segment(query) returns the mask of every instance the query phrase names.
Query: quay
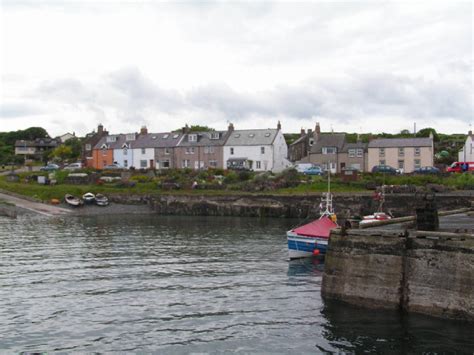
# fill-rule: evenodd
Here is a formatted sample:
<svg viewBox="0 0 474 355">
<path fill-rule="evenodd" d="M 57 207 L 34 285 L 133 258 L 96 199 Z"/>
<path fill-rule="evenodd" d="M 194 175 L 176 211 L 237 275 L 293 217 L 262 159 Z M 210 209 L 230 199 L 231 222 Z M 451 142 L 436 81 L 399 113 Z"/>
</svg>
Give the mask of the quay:
<svg viewBox="0 0 474 355">
<path fill-rule="evenodd" d="M 439 216 L 439 229 L 435 231 L 410 230 L 406 224 L 395 224 L 366 229 L 335 229 L 331 235 L 325 261 L 325 267 L 321 292 L 324 299 L 333 299 L 369 308 L 398 309 L 404 312 L 411 312 L 452 319 L 474 321 L 474 215 L 472 211 L 451 215 Z"/>
</svg>

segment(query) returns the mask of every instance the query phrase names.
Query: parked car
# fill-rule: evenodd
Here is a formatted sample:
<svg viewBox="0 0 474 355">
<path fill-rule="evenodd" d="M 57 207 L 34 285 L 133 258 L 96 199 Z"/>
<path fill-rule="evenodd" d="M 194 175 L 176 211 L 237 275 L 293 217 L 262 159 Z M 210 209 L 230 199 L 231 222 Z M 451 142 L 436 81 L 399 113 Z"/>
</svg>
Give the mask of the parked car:
<svg viewBox="0 0 474 355">
<path fill-rule="evenodd" d="M 64 167 L 64 170 L 72 170 L 70 171 L 81 169 L 82 167 L 82 163 L 78 162 L 79 163 L 72 163 Z"/>
<path fill-rule="evenodd" d="M 319 175 L 319 176 L 323 175 L 323 172 L 321 168 L 319 167 L 314 166 L 309 168 L 305 170 L 304 170 L 303 174 L 306 175 Z"/>
<path fill-rule="evenodd" d="M 310 163 L 298 163 L 293 166 L 294 170 L 295 169 L 300 173 L 304 173 L 304 171 L 311 168 L 315 166 L 314 164 Z"/>
<path fill-rule="evenodd" d="M 54 171 L 59 169 L 59 166 L 56 164 L 54 164 L 50 163 L 52 164 L 47 164 L 47 165 L 40 168 L 40 171 Z"/>
<path fill-rule="evenodd" d="M 440 172 L 441 171 L 437 168 L 432 166 L 425 166 L 427 167 L 422 167 L 415 169 L 413 173 L 416 174 L 439 174 Z"/>
<path fill-rule="evenodd" d="M 446 170 L 449 172 L 457 172 L 462 173 L 460 172 L 474 171 L 474 162 L 455 162 Z"/>
<path fill-rule="evenodd" d="M 386 165 L 377 165 L 372 168 L 372 173 L 383 173 L 391 175 L 395 175 L 397 174 L 397 170 L 394 168 L 390 166 Z"/>
<path fill-rule="evenodd" d="M 115 163 L 107 165 L 106 165 L 102 168 L 105 170 L 109 170 L 122 169 L 122 168 L 119 164 Z"/>
</svg>

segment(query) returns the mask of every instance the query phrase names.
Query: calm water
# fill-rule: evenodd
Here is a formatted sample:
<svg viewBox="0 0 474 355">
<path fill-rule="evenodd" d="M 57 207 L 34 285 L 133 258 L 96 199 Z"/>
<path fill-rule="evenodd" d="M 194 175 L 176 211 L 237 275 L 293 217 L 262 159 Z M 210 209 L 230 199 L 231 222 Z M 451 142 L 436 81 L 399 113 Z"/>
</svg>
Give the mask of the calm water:
<svg viewBox="0 0 474 355">
<path fill-rule="evenodd" d="M 138 217 L 134 216 L 109 217 L 45 218 L 24 216 L 15 221 L 0 217 L 0 348 L 11 352 L 32 351 L 101 351 L 158 351 L 167 353 L 218 352 L 303 353 L 329 351 L 401 353 L 410 352 L 474 352 L 474 325 L 415 316 L 403 317 L 393 312 L 376 312 L 321 301 L 320 293 L 323 265 L 316 260 L 287 262 L 285 232 L 294 221 L 227 218 Z"/>
</svg>

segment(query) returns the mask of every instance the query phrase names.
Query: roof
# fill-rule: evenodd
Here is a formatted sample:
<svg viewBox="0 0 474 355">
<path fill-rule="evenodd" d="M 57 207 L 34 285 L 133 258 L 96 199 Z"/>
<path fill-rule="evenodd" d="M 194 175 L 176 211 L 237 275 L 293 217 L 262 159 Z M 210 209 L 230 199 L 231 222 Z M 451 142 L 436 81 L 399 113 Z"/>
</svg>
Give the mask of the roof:
<svg viewBox="0 0 474 355">
<path fill-rule="evenodd" d="M 431 147 L 433 143 L 432 138 L 385 138 L 381 139 L 376 139 L 368 143 L 368 148 L 380 148 L 403 147 Z"/>
<path fill-rule="evenodd" d="M 348 152 L 349 149 L 363 149 L 364 151 L 368 151 L 367 150 L 368 143 L 358 142 L 356 143 L 345 143 L 343 147 L 342 152 Z"/>
<path fill-rule="evenodd" d="M 290 144 L 290 146 L 297 144 L 299 144 L 301 142 L 306 141 L 304 140 L 308 139 L 309 134 L 305 134 L 301 136 L 300 137 Z"/>
<path fill-rule="evenodd" d="M 174 147 L 178 144 L 180 140 L 183 135 L 181 132 L 165 132 L 161 133 L 156 133 L 140 134 L 137 138 L 132 144 L 132 148 L 165 148 Z"/>
<path fill-rule="evenodd" d="M 323 217 L 300 227 L 291 230 L 295 233 L 303 236 L 329 238 L 330 233 L 331 229 L 337 228 L 339 226 L 331 220 L 326 216 Z"/>
<path fill-rule="evenodd" d="M 179 146 L 187 147 L 198 146 L 223 146 L 227 139 L 229 131 L 210 131 L 208 132 L 190 132 L 185 134 L 183 138 L 179 144 Z M 189 141 L 188 138 L 191 135 L 197 135 L 197 141 Z M 211 139 L 212 134 L 219 134 L 219 139 Z"/>
<path fill-rule="evenodd" d="M 232 131 L 227 140 L 226 146 L 240 146 L 263 145 L 271 145 L 274 141 L 279 129 L 255 129 L 253 130 L 236 130 Z"/>
<path fill-rule="evenodd" d="M 319 136 L 317 141 L 315 142 L 311 148 L 311 153 L 316 154 L 322 153 L 322 147 L 336 147 L 338 152 L 342 151 L 345 141 L 345 133 L 324 133 Z"/>
<path fill-rule="evenodd" d="M 58 145 L 58 140 L 49 138 L 35 138 L 37 139 L 31 141 L 29 140 L 18 140 L 15 142 L 15 146 L 18 147 L 22 147 L 26 146 L 31 147 L 57 147 Z"/>
</svg>

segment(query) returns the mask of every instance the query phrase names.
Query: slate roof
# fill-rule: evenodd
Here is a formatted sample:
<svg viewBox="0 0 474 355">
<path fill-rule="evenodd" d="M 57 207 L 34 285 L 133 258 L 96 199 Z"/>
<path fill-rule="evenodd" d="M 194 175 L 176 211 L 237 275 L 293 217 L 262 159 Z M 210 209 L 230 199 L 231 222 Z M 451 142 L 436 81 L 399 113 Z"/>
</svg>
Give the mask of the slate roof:
<svg viewBox="0 0 474 355">
<path fill-rule="evenodd" d="M 308 134 L 306 134 L 300 137 L 290 144 L 290 146 L 297 144 L 307 139 L 308 138 Z"/>
<path fill-rule="evenodd" d="M 376 139 L 368 143 L 368 148 L 390 148 L 397 147 L 395 148 L 402 147 L 431 147 L 433 142 L 431 138 L 385 138 L 381 139 Z"/>
<path fill-rule="evenodd" d="M 183 147 L 206 146 L 223 146 L 227 139 L 229 131 L 211 131 L 209 132 L 190 132 L 185 134 L 184 137 L 179 144 L 179 147 Z M 188 141 L 188 136 L 193 134 L 197 134 L 197 141 Z M 211 133 L 219 133 L 219 139 L 211 139 Z"/>
<path fill-rule="evenodd" d="M 25 147 L 23 146 L 32 147 L 41 147 L 52 148 L 57 147 L 59 142 L 57 139 L 45 138 L 35 138 L 37 139 L 31 141 L 27 140 L 19 140 L 15 141 L 15 147 Z"/>
<path fill-rule="evenodd" d="M 255 129 L 253 130 L 236 130 L 232 131 L 225 145 L 228 146 L 241 146 L 264 145 L 272 145 L 278 132 L 278 129 Z"/>
<path fill-rule="evenodd" d="M 165 132 L 161 133 L 150 133 L 143 135 L 139 135 L 136 140 L 133 144 L 133 148 L 165 148 L 176 147 L 180 141 L 183 135 L 181 132 Z"/>
<path fill-rule="evenodd" d="M 363 149 L 366 153 L 368 144 L 366 143 L 360 142 L 356 142 L 358 143 L 345 143 L 342 149 L 342 152 L 348 152 L 349 149 Z"/>
<path fill-rule="evenodd" d="M 311 148 L 311 154 L 322 154 L 322 147 L 337 147 L 337 152 L 341 152 L 344 146 L 345 140 L 345 134 L 341 133 L 324 133 L 319 135 L 319 139 L 315 142 Z"/>
</svg>

